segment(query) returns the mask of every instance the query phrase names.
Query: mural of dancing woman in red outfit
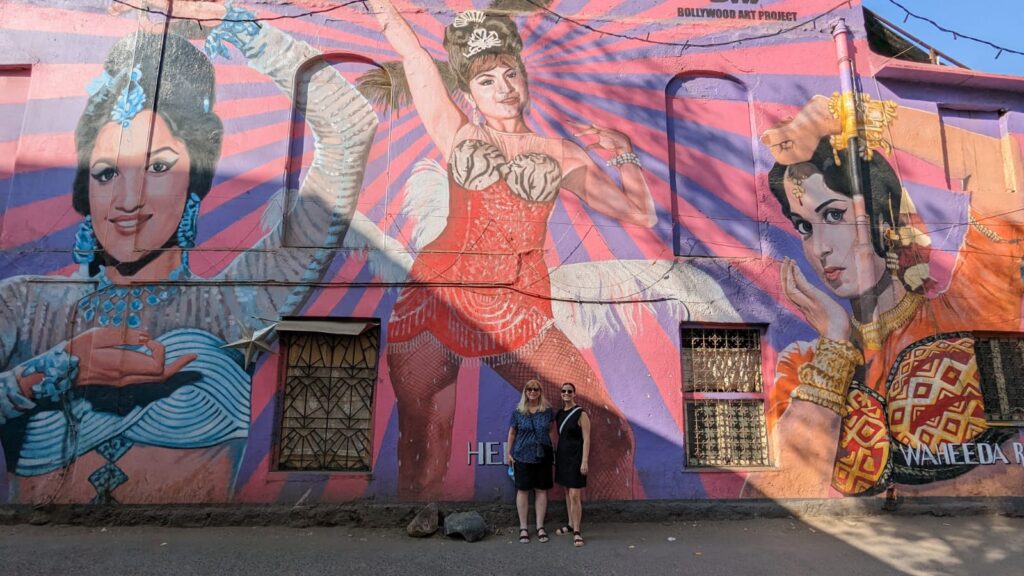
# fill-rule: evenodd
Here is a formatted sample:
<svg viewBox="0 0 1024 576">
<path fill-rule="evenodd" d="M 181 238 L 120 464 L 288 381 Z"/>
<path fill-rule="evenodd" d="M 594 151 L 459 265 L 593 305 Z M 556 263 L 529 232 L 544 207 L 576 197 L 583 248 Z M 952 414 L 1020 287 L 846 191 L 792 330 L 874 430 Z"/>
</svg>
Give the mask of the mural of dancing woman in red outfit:
<svg viewBox="0 0 1024 576">
<path fill-rule="evenodd" d="M 541 136 L 531 131 L 523 118 L 530 104 L 527 74 L 520 56 L 523 44 L 514 21 L 506 15 L 474 10 L 463 12 L 445 29 L 444 44 L 449 60 L 439 68 L 394 6 L 386 0 L 369 2 L 385 36 L 401 57 L 410 97 L 431 138 L 442 154 L 448 169 L 449 209 L 446 227 L 417 256 L 409 276 L 416 285 L 402 289 L 389 324 L 388 365 L 399 406 L 399 496 L 407 500 L 427 500 L 441 497 L 450 452 L 454 407 L 435 401 L 440 393 L 455 384 L 462 362 L 483 362 L 518 390 L 531 378 L 540 380 L 548 396 L 557 394 L 558 382 L 576 381 L 581 399 L 593 416 L 595 441 L 592 497 L 614 499 L 632 497 L 633 435 L 625 418 L 580 352 L 554 323 L 551 306 L 549 273 L 543 257 L 548 218 L 562 189 L 574 193 L 593 209 L 628 224 L 649 227 L 656 223 L 654 204 L 629 138 L 617 130 L 591 125 L 574 125 L 576 136 L 596 140 L 588 146 L 611 154 L 608 165 L 618 168 L 623 186 L 618 186 L 575 141 Z M 469 118 L 450 96 L 445 81 L 457 88 L 472 110 Z"/>
</svg>

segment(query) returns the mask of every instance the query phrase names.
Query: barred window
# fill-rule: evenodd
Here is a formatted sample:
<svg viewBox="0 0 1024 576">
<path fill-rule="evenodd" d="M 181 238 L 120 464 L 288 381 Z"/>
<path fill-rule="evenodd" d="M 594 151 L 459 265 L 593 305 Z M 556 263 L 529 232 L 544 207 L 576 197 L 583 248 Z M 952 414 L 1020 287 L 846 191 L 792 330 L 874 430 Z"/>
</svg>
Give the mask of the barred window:
<svg viewBox="0 0 1024 576">
<path fill-rule="evenodd" d="M 687 467 L 752 467 L 769 465 L 761 350 L 761 330 L 757 328 L 726 328 L 684 327 L 681 331 Z"/>
<path fill-rule="evenodd" d="M 975 349 L 979 371 L 986 417 L 990 424 L 1019 426 L 1024 425 L 1024 336 L 1004 336 L 990 337 L 982 336 L 975 339 Z"/>
<path fill-rule="evenodd" d="M 318 331 L 300 331 L 304 327 L 302 321 L 284 321 L 278 326 L 286 356 L 278 449 L 278 469 L 316 471 L 369 471 L 371 467 L 372 409 L 379 354 L 379 322 L 338 323 L 315 321 L 309 324 Z"/>
</svg>

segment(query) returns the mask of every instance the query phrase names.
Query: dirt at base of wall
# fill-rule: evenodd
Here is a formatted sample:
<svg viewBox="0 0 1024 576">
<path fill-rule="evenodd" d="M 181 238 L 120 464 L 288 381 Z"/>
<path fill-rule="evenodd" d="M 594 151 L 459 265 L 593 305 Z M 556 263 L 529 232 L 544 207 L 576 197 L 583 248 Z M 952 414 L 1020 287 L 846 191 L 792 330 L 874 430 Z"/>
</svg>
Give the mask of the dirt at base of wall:
<svg viewBox="0 0 1024 576">
<path fill-rule="evenodd" d="M 280 526 L 303 527 L 317 526 L 404 527 L 424 504 L 416 503 L 384 504 L 358 503 L 299 506 L 236 504 L 215 506 L 199 505 L 54 505 L 40 508 L 18 505 L 0 506 L 0 525 L 25 524 L 43 525 L 48 524 L 93 526 L 144 525 L 183 527 L 232 526 Z M 621 501 L 589 502 L 584 505 L 588 522 L 660 522 L 820 516 L 851 517 L 884 514 L 952 516 L 995 514 L 1024 518 L 1024 497 L 1002 497 L 998 498 L 922 498 L 901 500 L 890 506 L 881 498 L 792 500 L 668 501 Z M 442 514 L 474 510 L 482 514 L 490 526 L 513 525 L 516 521 L 515 506 L 510 504 L 440 503 Z M 548 516 L 556 518 L 565 514 L 563 503 L 551 503 Z"/>
</svg>

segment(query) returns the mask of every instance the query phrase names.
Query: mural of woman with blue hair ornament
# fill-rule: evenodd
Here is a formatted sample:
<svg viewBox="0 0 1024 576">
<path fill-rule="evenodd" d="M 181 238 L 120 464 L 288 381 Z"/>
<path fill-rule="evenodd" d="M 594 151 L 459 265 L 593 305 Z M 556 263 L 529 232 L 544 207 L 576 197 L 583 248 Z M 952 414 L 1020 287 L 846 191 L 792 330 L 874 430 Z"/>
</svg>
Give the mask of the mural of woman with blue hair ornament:
<svg viewBox="0 0 1024 576">
<path fill-rule="evenodd" d="M 238 49 L 252 68 L 269 76 L 287 97 L 295 96 L 314 135 L 314 158 L 294 200 L 266 234 L 214 278 L 197 278 L 189 268 L 189 250 L 195 246 L 202 201 L 210 190 L 221 153 L 223 125 L 213 108 L 216 100 L 214 66 L 202 52 L 182 36 L 140 31 L 118 41 L 108 53 L 102 74 L 88 86 L 89 97 L 75 133 L 77 164 L 72 197 L 73 209 L 83 216 L 72 254 L 80 269 L 67 282 L 22 275 L 0 282 L 0 436 L 11 485 L 10 499 L 21 502 L 158 502 L 229 500 L 250 424 L 250 375 L 241 354 L 224 346 L 261 317 L 279 317 L 298 311 L 309 291 L 293 286 L 317 282 L 345 233 L 355 205 L 377 121 L 368 103 L 333 68 L 314 66 L 296 91 L 296 73 L 319 52 L 255 18 L 255 13 L 227 2 L 178 2 L 173 15 L 220 23 L 207 35 L 206 52 L 236 58 Z M 167 2 L 149 2 L 149 7 L 167 13 Z M 283 246 L 283 225 L 287 219 L 290 246 Z M 110 12 L 119 13 L 131 9 L 118 3 Z"/>
</svg>

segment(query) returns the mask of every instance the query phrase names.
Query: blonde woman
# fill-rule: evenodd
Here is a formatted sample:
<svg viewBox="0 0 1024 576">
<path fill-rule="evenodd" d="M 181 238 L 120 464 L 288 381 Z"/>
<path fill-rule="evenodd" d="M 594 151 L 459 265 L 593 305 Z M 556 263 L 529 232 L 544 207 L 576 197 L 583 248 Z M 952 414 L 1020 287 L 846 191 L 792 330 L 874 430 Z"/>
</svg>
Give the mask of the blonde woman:
<svg viewBox="0 0 1024 576">
<path fill-rule="evenodd" d="M 599 426 L 593 431 L 602 448 L 595 461 L 593 496 L 608 499 L 632 498 L 633 435 L 628 423 L 596 373 L 553 320 L 548 269 L 543 257 L 549 218 L 559 195 L 568 191 L 598 212 L 635 226 L 653 227 L 658 217 L 638 158 L 627 135 L 608 127 L 578 126 L 576 136 L 596 140 L 589 146 L 609 154 L 608 167 L 599 167 L 576 141 L 534 134 L 524 119 L 530 99 L 527 71 L 521 57 L 523 43 L 516 24 L 508 15 L 475 10 L 460 13 L 444 32 L 444 46 L 448 55 L 443 74 L 404 18 L 388 0 L 369 1 L 386 39 L 401 57 L 408 94 L 429 136 L 442 154 L 449 173 L 448 220 L 442 233 L 418 254 L 410 272 L 411 284 L 400 291 L 389 322 L 388 365 L 398 404 L 399 429 L 399 496 L 403 499 L 424 501 L 438 498 L 443 492 L 454 412 L 433 399 L 456 382 L 463 362 L 483 362 L 513 386 L 535 376 L 551 392 L 566 379 L 575 382 Z M 452 98 L 444 81 L 447 74 L 471 110 L 468 116 Z M 619 186 L 607 171 L 611 166 L 622 180 Z M 514 271 L 512 278 L 499 280 L 506 271 Z"/>
<path fill-rule="evenodd" d="M 520 528 L 519 543 L 529 543 L 530 539 L 527 525 L 530 490 L 535 493 L 536 534 L 539 542 L 546 543 L 549 539 L 544 527 L 547 504 L 547 491 L 553 486 L 552 467 L 553 444 L 551 435 L 554 413 L 549 402 L 544 397 L 540 380 L 532 379 L 524 386 L 520 401 L 511 416 L 507 442 L 508 450 L 507 463 L 514 467 L 514 480 L 517 491 L 516 502 Z"/>
</svg>

